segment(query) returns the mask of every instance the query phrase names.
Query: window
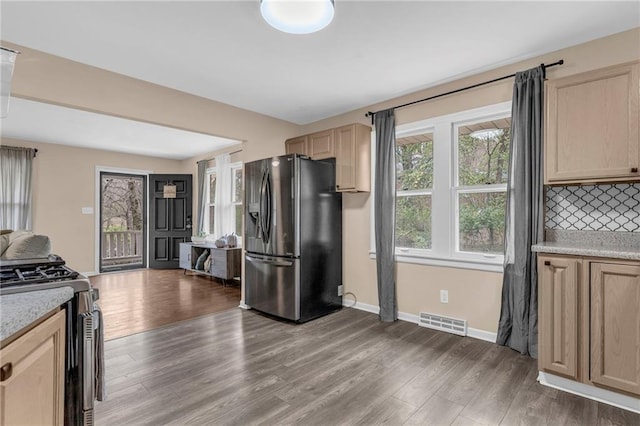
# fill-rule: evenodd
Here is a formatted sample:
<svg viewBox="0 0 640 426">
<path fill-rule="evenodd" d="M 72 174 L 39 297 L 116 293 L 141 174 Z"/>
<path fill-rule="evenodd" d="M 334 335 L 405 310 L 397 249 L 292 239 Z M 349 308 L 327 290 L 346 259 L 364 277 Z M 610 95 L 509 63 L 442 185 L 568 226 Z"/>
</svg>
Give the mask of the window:
<svg viewBox="0 0 640 426">
<path fill-rule="evenodd" d="M 433 132 L 428 132 L 396 139 L 396 167 L 397 179 L 396 190 L 397 194 L 396 211 L 396 246 L 421 249 L 431 249 L 431 198 L 433 182 Z"/>
<path fill-rule="evenodd" d="M 502 256 L 504 248 L 504 232 L 506 201 L 506 185 L 508 176 L 510 133 L 511 119 L 507 118 L 498 118 L 477 123 L 462 123 L 455 126 L 457 138 L 456 142 L 457 152 L 456 161 L 457 165 L 456 182 L 454 189 L 456 204 L 457 252 L 474 253 L 491 253 Z"/>
<path fill-rule="evenodd" d="M 396 257 L 398 261 L 498 271 L 502 271 L 507 178 L 509 163 L 510 123 L 511 102 L 495 105 L 403 125 L 396 127 L 396 191 Z M 372 227 L 371 252 L 375 248 Z"/>
<path fill-rule="evenodd" d="M 231 220 L 231 224 L 228 228 L 238 236 L 241 236 L 243 223 L 243 184 L 242 163 L 234 163 L 230 165 L 230 177 L 227 181 L 230 186 L 228 191 L 221 191 L 223 210 L 230 210 L 229 220 Z M 216 218 L 216 195 L 217 187 L 218 171 L 215 167 L 207 170 L 207 182 L 208 188 L 206 192 L 207 196 L 207 205 L 205 222 L 208 226 L 205 232 L 212 234 L 214 233 Z"/>
</svg>

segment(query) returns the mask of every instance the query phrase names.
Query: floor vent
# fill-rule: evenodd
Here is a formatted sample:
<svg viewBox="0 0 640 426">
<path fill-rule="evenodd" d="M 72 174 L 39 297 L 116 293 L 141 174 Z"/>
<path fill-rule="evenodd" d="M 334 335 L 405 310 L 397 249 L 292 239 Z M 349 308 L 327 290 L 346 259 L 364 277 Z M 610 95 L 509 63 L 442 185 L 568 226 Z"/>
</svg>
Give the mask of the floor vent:
<svg viewBox="0 0 640 426">
<path fill-rule="evenodd" d="M 466 320 L 457 319 L 423 312 L 419 312 L 419 318 L 418 325 L 463 336 L 467 336 L 467 324 Z"/>
</svg>

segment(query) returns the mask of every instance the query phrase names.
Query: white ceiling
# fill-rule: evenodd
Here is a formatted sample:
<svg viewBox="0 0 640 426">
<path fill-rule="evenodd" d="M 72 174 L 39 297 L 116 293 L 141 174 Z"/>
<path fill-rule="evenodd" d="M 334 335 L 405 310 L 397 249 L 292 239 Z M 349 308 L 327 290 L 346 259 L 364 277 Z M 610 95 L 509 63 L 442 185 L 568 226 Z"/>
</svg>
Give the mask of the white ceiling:
<svg viewBox="0 0 640 426">
<path fill-rule="evenodd" d="M 244 1 L 38 2 L 15 2 L 2 0 L 1 35 L 4 40 L 299 124 L 306 124 L 464 76 L 640 26 L 640 1 L 584 1 L 494 1 L 358 1 L 336 0 L 335 20 L 321 32 L 307 35 L 288 35 L 271 28 L 261 19 L 258 0 Z"/>
<path fill-rule="evenodd" d="M 2 119 L 2 136 L 6 137 L 40 142 L 83 147 L 180 160 L 185 159 L 241 143 L 233 140 L 131 120 L 16 98 L 11 98 L 9 115 Z"/>
</svg>

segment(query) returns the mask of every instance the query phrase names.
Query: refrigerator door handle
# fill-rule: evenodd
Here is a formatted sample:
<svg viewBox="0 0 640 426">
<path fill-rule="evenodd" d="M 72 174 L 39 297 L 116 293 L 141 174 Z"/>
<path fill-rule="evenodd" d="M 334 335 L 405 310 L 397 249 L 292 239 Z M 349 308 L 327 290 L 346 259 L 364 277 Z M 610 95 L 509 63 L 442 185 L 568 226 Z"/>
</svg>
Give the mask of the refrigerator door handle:
<svg viewBox="0 0 640 426">
<path fill-rule="evenodd" d="M 259 222 L 258 226 L 259 228 L 259 232 L 264 242 L 266 243 L 265 227 L 264 222 L 264 200 L 265 188 L 266 176 L 267 172 L 265 170 L 262 175 L 259 198 L 259 211 L 258 215 Z"/>
<path fill-rule="evenodd" d="M 252 262 L 257 263 L 262 263 L 274 266 L 289 267 L 293 266 L 293 262 L 284 260 L 268 258 L 261 257 L 255 256 L 245 255 L 246 259 Z"/>
<path fill-rule="evenodd" d="M 269 243 L 271 234 L 271 223 L 272 201 L 271 177 L 268 169 L 265 174 L 265 187 L 266 209 L 264 217 L 265 221 L 264 232 L 266 237 L 265 242 Z"/>
</svg>

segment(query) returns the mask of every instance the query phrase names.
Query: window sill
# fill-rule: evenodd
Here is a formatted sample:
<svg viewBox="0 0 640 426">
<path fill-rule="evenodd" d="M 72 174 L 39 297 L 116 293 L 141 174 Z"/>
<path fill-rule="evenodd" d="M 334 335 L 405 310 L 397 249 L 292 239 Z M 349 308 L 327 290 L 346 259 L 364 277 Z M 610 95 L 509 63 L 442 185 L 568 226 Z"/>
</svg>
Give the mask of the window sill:
<svg viewBox="0 0 640 426">
<path fill-rule="evenodd" d="M 395 258 L 397 263 L 407 263 L 455 268 L 476 270 L 492 272 L 503 273 L 504 269 L 502 260 L 488 260 L 484 261 L 480 260 L 476 260 L 462 259 L 419 256 L 407 254 L 396 254 Z M 369 252 L 370 259 L 375 259 L 376 255 L 375 252 Z"/>
</svg>

